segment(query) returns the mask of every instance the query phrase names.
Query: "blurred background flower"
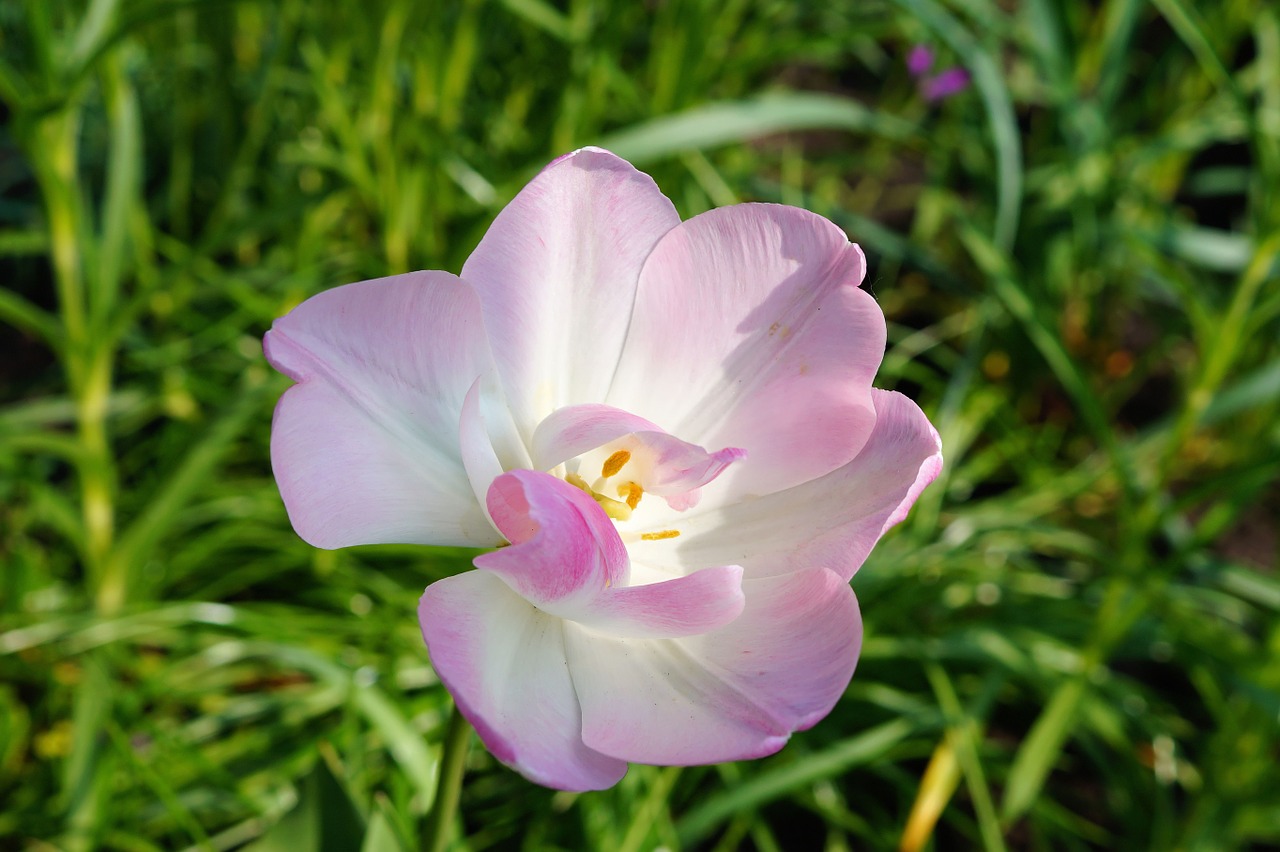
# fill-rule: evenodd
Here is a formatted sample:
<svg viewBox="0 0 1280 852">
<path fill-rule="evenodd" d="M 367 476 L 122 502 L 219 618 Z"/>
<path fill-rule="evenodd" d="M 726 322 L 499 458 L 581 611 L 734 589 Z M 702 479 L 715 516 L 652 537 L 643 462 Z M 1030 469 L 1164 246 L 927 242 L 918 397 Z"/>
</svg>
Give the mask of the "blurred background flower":
<svg viewBox="0 0 1280 852">
<path fill-rule="evenodd" d="M 918 88 L 926 101 L 934 102 L 958 93 L 967 87 L 970 81 L 970 74 L 962 68 L 953 67 L 945 69 L 936 74 L 929 74 L 935 62 L 933 52 L 928 46 L 916 45 L 908 55 L 907 66 L 912 77 L 916 78 Z"/>
</svg>

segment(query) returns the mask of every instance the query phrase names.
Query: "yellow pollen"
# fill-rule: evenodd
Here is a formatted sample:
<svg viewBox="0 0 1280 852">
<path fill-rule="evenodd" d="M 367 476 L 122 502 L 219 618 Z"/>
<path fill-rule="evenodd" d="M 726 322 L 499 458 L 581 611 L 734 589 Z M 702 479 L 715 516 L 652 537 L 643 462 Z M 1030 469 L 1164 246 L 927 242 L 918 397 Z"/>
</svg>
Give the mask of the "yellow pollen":
<svg viewBox="0 0 1280 852">
<path fill-rule="evenodd" d="M 586 481 L 582 477 L 575 473 L 567 473 L 564 478 L 570 484 L 589 494 L 594 494 Z"/>
<path fill-rule="evenodd" d="M 627 505 L 634 510 L 637 506 L 644 493 L 643 488 L 637 483 L 633 482 L 630 482 L 618 487 L 618 494 L 624 498 Z"/>
<path fill-rule="evenodd" d="M 665 531 L 646 533 L 641 534 L 641 540 L 653 541 L 668 539 L 678 537 L 681 533 L 677 530 L 663 530 Z"/>
<path fill-rule="evenodd" d="M 619 472 L 631 457 L 631 453 L 624 449 L 615 452 L 607 458 L 602 467 L 602 475 L 605 477 L 610 477 Z"/>
<path fill-rule="evenodd" d="M 579 475 L 575 473 L 567 473 L 564 478 L 566 482 L 583 491 L 593 498 L 611 519 L 622 521 L 630 519 L 634 505 L 614 500 L 597 492 Z"/>
</svg>

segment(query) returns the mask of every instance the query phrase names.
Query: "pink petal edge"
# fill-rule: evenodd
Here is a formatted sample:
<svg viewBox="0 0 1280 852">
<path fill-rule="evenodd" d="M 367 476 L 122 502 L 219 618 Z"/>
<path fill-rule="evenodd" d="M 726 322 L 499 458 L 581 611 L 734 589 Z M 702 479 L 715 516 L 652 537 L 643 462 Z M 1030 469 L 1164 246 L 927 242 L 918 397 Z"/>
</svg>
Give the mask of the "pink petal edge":
<svg viewBox="0 0 1280 852">
<path fill-rule="evenodd" d="M 750 460 L 729 470 L 717 494 L 718 503 L 771 493 L 826 474 L 854 457 L 875 425 L 870 386 L 883 355 L 886 337 L 884 317 L 874 300 L 858 287 L 866 269 L 862 253 L 834 223 L 807 211 L 779 205 L 745 204 L 709 211 L 680 224 L 658 242 L 642 269 L 631 326 L 606 403 L 662 424 L 679 437 L 704 445 L 743 448 Z"/>
<path fill-rule="evenodd" d="M 480 298 L 501 382 L 516 422 L 526 441 L 542 418 L 560 406 L 603 400 L 626 332 L 641 266 L 658 239 L 681 221 L 674 208 L 649 176 L 605 150 L 584 148 L 549 164 L 502 210 L 463 267 L 462 277 L 474 286 Z"/>
<path fill-rule="evenodd" d="M 425 589 L 419 607 L 419 620 L 432 663 L 462 713 L 494 756 L 535 783 L 559 789 L 578 791 L 605 789 L 614 785 L 626 773 L 627 764 L 586 747 L 581 738 L 581 712 L 567 668 L 562 621 L 535 609 L 490 572 L 477 570 L 440 580 Z"/>
<path fill-rule="evenodd" d="M 271 365 L 298 383 L 283 394 L 274 413 L 271 437 L 272 467 L 289 516 L 298 535 L 317 547 L 332 548 L 371 543 L 406 543 L 491 546 L 497 538 L 472 494 L 455 439 L 459 415 L 469 386 L 477 376 L 491 369 L 478 301 L 470 289 L 450 273 L 426 271 L 346 285 L 315 295 L 278 320 L 264 338 L 264 352 Z"/>
</svg>

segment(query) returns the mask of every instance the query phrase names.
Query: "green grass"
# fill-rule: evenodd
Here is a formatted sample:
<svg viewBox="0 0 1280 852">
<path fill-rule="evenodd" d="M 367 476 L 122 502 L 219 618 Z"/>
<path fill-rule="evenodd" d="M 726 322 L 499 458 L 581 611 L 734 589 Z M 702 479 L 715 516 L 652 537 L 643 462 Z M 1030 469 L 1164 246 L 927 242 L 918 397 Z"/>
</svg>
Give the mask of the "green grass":
<svg viewBox="0 0 1280 852">
<path fill-rule="evenodd" d="M 458 269 L 496 212 L 548 159 L 582 144 L 607 144 L 651 172 L 685 216 L 744 199 L 796 203 L 834 219 L 869 253 L 869 285 L 890 318 L 890 346 L 878 384 L 910 392 L 940 427 L 948 458 L 944 474 L 854 579 L 868 630 L 859 672 L 832 716 L 769 760 L 684 770 L 635 767 L 614 791 L 577 796 L 535 788 L 472 747 L 454 848 L 599 849 L 1223 849 L 1280 844 L 1280 426 L 1280 10 L 1244 0 L 757 2 L 734 0 L 313 3 L 303 0 L 3 0 L 0 11 L 0 847 L 40 849 L 410 850 L 427 829 L 450 705 L 422 649 L 413 604 L 427 582 L 467 567 L 468 553 L 392 546 L 317 553 L 292 534 L 269 473 L 270 409 L 286 382 L 264 365 L 259 339 L 272 320 L 310 294 L 340 283 L 417 268 Z M 922 102 L 903 64 L 916 42 L 971 70 L 974 86 L 937 106 Z"/>
</svg>

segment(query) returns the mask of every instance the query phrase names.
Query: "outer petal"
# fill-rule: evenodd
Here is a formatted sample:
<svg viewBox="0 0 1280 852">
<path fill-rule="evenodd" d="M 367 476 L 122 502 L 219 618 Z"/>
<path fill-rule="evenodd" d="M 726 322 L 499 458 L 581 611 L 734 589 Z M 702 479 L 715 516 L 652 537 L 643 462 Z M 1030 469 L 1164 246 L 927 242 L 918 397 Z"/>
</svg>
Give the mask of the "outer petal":
<svg viewBox="0 0 1280 852">
<path fill-rule="evenodd" d="M 899 393 L 875 390 L 872 397 L 878 415 L 874 430 L 855 460 L 828 475 L 787 490 L 713 510 L 690 512 L 677 521 L 682 536 L 670 541 L 634 543 L 632 557 L 654 565 L 691 565 L 742 564 L 748 578 L 784 574 L 803 566 L 820 565 L 837 572 L 846 581 L 851 578 L 884 532 L 903 519 L 922 491 L 940 473 L 942 462 L 940 439 L 928 420 L 913 402 Z"/>
<path fill-rule="evenodd" d="M 861 624 L 852 590 L 832 572 L 818 569 L 784 577 L 753 581 L 747 587 L 747 607 L 740 617 L 724 629 L 687 639 L 663 640 L 609 639 L 567 624 L 565 636 L 570 669 L 582 710 L 584 742 L 591 748 L 629 762 L 687 765 L 760 757 L 779 750 L 793 731 L 809 727 L 828 713 L 845 689 L 855 666 L 861 638 Z"/>
<path fill-rule="evenodd" d="M 490 753 L 537 783 L 566 790 L 608 789 L 626 773 L 627 763 L 601 754 L 582 744 L 580 708 L 566 666 L 562 621 L 535 609 L 488 571 L 473 571 L 436 582 L 425 591 L 419 607 L 420 621 L 433 666 L 453 695 L 460 710 L 477 731 Z"/>
<path fill-rule="evenodd" d="M 885 348 L 884 316 L 872 298 L 857 287 L 864 274 L 863 255 L 833 223 L 806 211 L 777 205 L 748 204 L 710 211 L 681 224 L 658 243 L 642 270 L 632 324 L 607 402 L 664 425 L 671 433 L 707 446 L 731 446 L 746 449 L 750 460 L 728 472 L 726 497 L 771 493 L 829 472 L 852 458 L 868 437 L 875 418 L 868 394 Z"/>
<path fill-rule="evenodd" d="M 490 546 L 498 540 L 473 495 L 458 450 L 458 423 L 464 397 L 477 376 L 491 369 L 479 303 L 472 291 L 451 274 L 431 270 L 343 286 L 312 297 L 276 322 L 263 341 L 270 364 L 299 383 L 284 393 L 275 411 L 271 439 L 273 470 L 294 528 L 308 543 L 325 548 L 383 542 Z"/>
<path fill-rule="evenodd" d="M 649 177 L 607 151 L 585 148 L 551 163 L 501 212 L 463 268 L 462 276 L 474 285 L 481 298 L 499 372 L 516 421 L 527 441 L 537 423 L 554 409 L 569 404 L 601 400 L 606 393 L 626 331 L 641 265 L 658 239 L 680 222 L 677 212 Z"/>
<path fill-rule="evenodd" d="M 742 569 L 738 566 L 704 568 L 689 575 L 651 584 L 608 589 L 594 602 L 589 613 L 579 620 L 579 624 L 614 637 L 673 638 L 700 634 L 726 626 L 739 617 L 746 603 L 742 587 Z"/>
</svg>

